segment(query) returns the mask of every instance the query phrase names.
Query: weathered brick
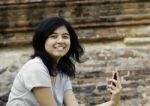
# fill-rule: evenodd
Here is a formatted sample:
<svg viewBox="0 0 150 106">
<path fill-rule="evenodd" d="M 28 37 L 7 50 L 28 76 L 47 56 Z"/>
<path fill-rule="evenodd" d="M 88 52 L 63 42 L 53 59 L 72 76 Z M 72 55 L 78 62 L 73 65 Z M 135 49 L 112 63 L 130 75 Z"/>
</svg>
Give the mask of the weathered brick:
<svg viewBox="0 0 150 106">
<path fill-rule="evenodd" d="M 81 1 L 75 0 L 68 1 L 64 0 L 55 0 L 55 2 L 50 0 L 45 1 L 41 0 L 0 0 L 0 47 L 7 47 L 9 49 L 15 46 L 22 45 L 27 45 L 31 43 L 31 39 L 36 26 L 44 17 L 55 16 L 61 16 L 65 18 L 71 23 L 76 30 L 78 34 L 79 38 L 81 42 L 85 47 L 86 53 L 83 57 L 85 60 L 85 62 L 81 64 L 76 64 L 77 74 L 75 79 L 72 78 L 73 88 L 78 99 L 80 104 L 85 104 L 85 106 L 90 106 L 93 104 L 102 103 L 110 99 L 111 94 L 106 91 L 106 79 L 111 78 L 113 69 L 117 69 L 121 78 L 122 88 L 123 86 L 121 97 L 121 106 L 149 106 L 149 92 L 150 82 L 149 78 L 150 74 L 150 59 L 149 61 L 150 55 L 149 43 L 150 31 L 150 19 L 149 21 L 150 16 L 149 12 L 150 2 L 146 0 L 141 1 L 137 0 L 84 0 Z M 6 67 L 10 67 L 9 65 L 7 66 L 6 63 L 12 63 L 9 61 L 14 61 L 19 58 L 19 62 L 11 62 L 17 65 L 12 65 L 16 68 L 2 68 L 0 70 L 1 74 L 0 77 L 7 81 L 0 81 L 4 91 L 10 88 L 14 77 L 17 72 L 16 70 L 18 64 L 23 63 L 21 59 L 30 56 L 23 54 L 20 58 L 18 54 L 14 56 L 12 50 L 8 50 L 3 48 L 0 53 L 0 63 L 6 65 Z M 18 52 L 23 49 L 18 48 L 18 49 L 13 50 Z M 5 55 L 3 54 L 3 50 L 8 53 Z M 10 54 L 16 59 L 11 59 Z M 0 100 L 0 104 L 5 102 Z M 6 60 L 5 56 L 9 54 Z M 26 52 L 30 52 L 25 50 L 24 50 Z M 133 44 L 135 45 L 128 45 Z"/>
</svg>

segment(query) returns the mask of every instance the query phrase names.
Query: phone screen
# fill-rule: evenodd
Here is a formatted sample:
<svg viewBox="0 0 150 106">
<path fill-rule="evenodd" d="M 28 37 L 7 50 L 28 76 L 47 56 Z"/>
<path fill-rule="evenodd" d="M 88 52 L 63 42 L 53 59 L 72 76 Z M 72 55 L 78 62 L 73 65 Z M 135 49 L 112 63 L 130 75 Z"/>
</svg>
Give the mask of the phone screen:
<svg viewBox="0 0 150 106">
<path fill-rule="evenodd" d="M 113 72 L 112 78 L 116 80 L 117 80 L 117 73 L 115 72 Z M 111 83 L 115 86 L 117 85 L 115 83 Z"/>
</svg>

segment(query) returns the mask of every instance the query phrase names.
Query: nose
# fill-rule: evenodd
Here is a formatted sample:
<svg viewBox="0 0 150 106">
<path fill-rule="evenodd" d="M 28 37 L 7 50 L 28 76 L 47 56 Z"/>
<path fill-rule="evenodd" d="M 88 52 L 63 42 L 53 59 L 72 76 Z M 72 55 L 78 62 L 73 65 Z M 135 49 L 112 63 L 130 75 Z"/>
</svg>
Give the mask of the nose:
<svg viewBox="0 0 150 106">
<path fill-rule="evenodd" d="M 58 43 L 64 43 L 64 41 L 62 37 L 60 37 L 62 36 L 58 37 L 57 42 Z"/>
</svg>

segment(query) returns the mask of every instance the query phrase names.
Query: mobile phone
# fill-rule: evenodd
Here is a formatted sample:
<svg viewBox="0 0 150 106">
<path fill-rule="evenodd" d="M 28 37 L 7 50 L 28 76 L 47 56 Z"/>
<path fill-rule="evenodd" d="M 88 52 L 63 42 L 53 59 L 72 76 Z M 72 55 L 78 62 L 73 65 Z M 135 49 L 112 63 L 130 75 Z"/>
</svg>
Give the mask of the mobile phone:
<svg viewBox="0 0 150 106">
<path fill-rule="evenodd" d="M 113 79 L 117 80 L 117 72 L 113 72 L 112 77 Z M 116 86 L 116 84 L 112 82 L 112 85 Z"/>
</svg>

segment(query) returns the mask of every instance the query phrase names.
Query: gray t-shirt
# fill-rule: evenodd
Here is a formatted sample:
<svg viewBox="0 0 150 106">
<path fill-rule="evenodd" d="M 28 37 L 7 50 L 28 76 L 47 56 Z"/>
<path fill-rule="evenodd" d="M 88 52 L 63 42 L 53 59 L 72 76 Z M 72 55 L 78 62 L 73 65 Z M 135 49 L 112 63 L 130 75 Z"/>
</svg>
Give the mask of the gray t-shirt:
<svg viewBox="0 0 150 106">
<path fill-rule="evenodd" d="M 43 63 L 41 59 L 38 57 L 35 58 L 30 60 L 20 69 L 20 70 L 16 76 L 10 93 L 8 101 L 6 105 L 7 106 L 40 106 L 34 95 L 31 91 L 34 87 L 49 87 L 52 92 L 54 97 L 57 104 L 57 106 L 63 106 L 63 100 L 64 92 L 67 90 L 72 89 L 72 86 L 69 78 L 67 75 L 60 72 L 58 72 L 56 79 L 55 85 L 53 87 L 52 85 L 50 76 L 48 71 L 46 67 Z"/>
</svg>

